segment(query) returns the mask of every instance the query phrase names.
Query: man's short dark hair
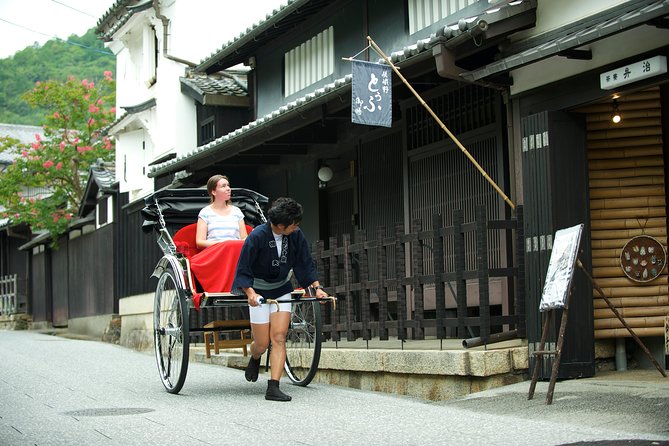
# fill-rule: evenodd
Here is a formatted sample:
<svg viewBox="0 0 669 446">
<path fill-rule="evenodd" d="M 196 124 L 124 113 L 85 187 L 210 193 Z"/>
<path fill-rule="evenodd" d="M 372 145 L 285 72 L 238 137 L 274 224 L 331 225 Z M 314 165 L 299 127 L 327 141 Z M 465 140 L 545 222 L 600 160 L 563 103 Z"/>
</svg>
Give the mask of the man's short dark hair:
<svg viewBox="0 0 669 446">
<path fill-rule="evenodd" d="M 275 200 L 268 212 L 268 217 L 271 223 L 277 225 L 281 224 L 285 226 L 289 226 L 293 224 L 300 223 L 302 219 L 302 206 L 292 198 L 282 197 Z"/>
</svg>

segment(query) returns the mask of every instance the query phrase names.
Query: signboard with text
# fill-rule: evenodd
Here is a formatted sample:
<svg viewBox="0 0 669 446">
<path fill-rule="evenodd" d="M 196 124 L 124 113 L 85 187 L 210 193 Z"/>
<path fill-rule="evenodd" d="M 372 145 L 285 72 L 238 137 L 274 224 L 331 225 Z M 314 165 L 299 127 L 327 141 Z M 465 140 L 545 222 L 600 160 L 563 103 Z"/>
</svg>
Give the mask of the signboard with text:
<svg viewBox="0 0 669 446">
<path fill-rule="evenodd" d="M 600 85 L 602 89 L 607 90 L 613 89 L 617 87 L 662 74 L 667 72 L 667 61 L 665 56 L 658 55 L 653 57 L 644 59 L 634 63 L 608 71 L 604 73 L 600 74 Z"/>
<path fill-rule="evenodd" d="M 353 123 L 388 127 L 392 126 L 392 89 L 391 66 L 356 60 L 352 60 L 352 85 L 351 114 Z"/>
</svg>

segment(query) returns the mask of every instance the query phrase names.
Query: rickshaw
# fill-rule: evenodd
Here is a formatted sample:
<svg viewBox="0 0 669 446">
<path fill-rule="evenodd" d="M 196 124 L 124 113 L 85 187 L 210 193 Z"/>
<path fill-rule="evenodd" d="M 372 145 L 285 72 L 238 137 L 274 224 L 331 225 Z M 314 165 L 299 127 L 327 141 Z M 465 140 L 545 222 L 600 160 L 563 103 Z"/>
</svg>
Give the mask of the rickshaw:
<svg viewBox="0 0 669 446">
<path fill-rule="evenodd" d="M 217 337 L 221 331 L 237 331 L 251 328 L 247 317 L 243 320 L 235 320 L 233 324 L 198 324 L 198 318 L 196 313 L 208 308 L 247 308 L 247 297 L 225 292 L 210 292 L 203 290 L 192 273 L 189 258 L 196 249 L 194 237 L 198 212 L 209 203 L 210 198 L 206 189 L 198 188 L 162 189 L 145 198 L 145 206 L 142 210 L 144 233 L 157 233 L 157 242 L 164 255 L 158 262 L 152 275 L 158 279 L 153 306 L 153 328 L 155 355 L 160 378 L 167 392 L 176 394 L 183 388 L 188 368 L 191 334 L 216 332 Z M 291 294 L 292 314 L 286 342 L 287 355 L 285 365 L 285 373 L 293 384 L 306 387 L 315 376 L 320 358 L 322 338 L 321 305 L 324 301 L 313 296 L 308 291 L 297 289 Z M 263 209 L 268 203 L 268 198 L 252 190 L 241 188 L 233 188 L 232 201 L 244 213 L 246 225 L 253 227 L 266 222 Z M 269 355 L 264 369 L 269 367 Z"/>
</svg>

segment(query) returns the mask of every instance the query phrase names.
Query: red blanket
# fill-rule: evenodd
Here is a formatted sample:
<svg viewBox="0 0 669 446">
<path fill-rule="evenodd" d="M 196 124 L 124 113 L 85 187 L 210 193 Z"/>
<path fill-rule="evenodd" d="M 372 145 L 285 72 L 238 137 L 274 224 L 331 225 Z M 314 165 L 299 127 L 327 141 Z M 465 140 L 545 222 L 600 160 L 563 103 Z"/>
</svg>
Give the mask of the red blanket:
<svg viewBox="0 0 669 446">
<path fill-rule="evenodd" d="M 213 245 L 190 257 L 190 265 L 192 273 L 201 285 L 204 291 L 209 292 L 230 292 L 235 274 L 239 255 L 244 242 L 241 240 L 230 240 Z"/>
</svg>

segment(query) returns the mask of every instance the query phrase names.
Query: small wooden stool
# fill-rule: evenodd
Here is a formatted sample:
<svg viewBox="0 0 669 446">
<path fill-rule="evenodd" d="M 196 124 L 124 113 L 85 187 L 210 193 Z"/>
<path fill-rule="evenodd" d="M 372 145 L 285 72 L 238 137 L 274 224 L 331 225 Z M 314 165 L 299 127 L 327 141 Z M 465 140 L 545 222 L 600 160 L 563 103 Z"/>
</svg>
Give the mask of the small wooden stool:
<svg viewBox="0 0 669 446">
<path fill-rule="evenodd" d="M 204 331 L 204 337 L 206 358 L 211 358 L 212 343 L 215 354 L 219 354 L 220 348 L 243 348 L 243 356 L 248 356 L 248 351 L 247 347 L 252 341 L 251 337 L 246 335 L 250 332 L 250 322 L 247 320 L 216 320 L 204 325 L 204 328 L 217 329 L 210 331 Z M 241 339 L 233 339 L 231 340 L 221 339 L 220 334 L 224 331 L 237 331 L 238 329 L 240 333 Z"/>
</svg>

